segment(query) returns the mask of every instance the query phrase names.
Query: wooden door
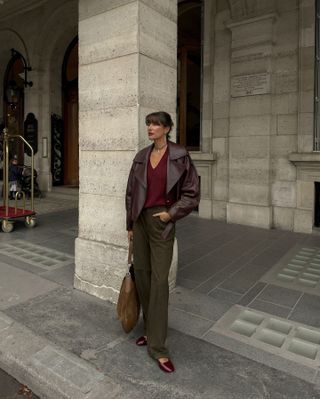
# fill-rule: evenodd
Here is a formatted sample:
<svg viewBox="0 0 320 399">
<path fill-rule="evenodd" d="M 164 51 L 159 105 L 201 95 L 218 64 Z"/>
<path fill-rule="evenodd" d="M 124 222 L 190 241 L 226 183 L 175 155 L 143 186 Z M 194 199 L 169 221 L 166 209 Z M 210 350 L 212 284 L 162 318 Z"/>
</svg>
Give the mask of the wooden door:
<svg viewBox="0 0 320 399">
<path fill-rule="evenodd" d="M 62 71 L 63 108 L 64 134 L 64 139 L 63 164 L 64 176 L 63 181 L 65 185 L 75 186 L 79 186 L 79 140 L 78 117 L 78 39 L 76 36 L 72 41 L 68 47 L 65 54 Z"/>
</svg>

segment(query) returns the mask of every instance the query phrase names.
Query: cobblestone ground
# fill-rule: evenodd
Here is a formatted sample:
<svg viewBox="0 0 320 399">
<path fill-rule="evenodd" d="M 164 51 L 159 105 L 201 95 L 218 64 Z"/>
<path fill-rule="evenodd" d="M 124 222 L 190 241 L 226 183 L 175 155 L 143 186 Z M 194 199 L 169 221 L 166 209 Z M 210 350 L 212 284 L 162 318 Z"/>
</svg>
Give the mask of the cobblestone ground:
<svg viewBox="0 0 320 399">
<path fill-rule="evenodd" d="M 21 384 L 12 377 L 10 376 L 1 369 L 0 370 L 0 399 L 41 399 L 34 395 L 29 388 Z"/>
</svg>

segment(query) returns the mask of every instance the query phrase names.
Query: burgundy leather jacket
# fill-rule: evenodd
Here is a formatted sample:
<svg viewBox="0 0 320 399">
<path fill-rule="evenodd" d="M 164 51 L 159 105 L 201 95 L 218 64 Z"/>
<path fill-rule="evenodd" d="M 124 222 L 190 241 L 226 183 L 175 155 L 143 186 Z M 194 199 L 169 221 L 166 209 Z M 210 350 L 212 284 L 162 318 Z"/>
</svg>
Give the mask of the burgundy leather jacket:
<svg viewBox="0 0 320 399">
<path fill-rule="evenodd" d="M 166 191 L 167 203 L 172 204 L 168 209 L 171 219 L 167 224 L 162 235 L 164 239 L 167 237 L 175 222 L 188 214 L 199 204 L 200 198 L 199 179 L 194 165 L 186 149 L 174 142 L 168 141 L 167 185 Z M 127 230 L 132 230 L 133 224 L 138 218 L 143 208 L 146 199 L 147 187 L 147 168 L 153 145 L 150 145 L 137 153 L 134 159 L 128 180 L 126 194 Z"/>
</svg>

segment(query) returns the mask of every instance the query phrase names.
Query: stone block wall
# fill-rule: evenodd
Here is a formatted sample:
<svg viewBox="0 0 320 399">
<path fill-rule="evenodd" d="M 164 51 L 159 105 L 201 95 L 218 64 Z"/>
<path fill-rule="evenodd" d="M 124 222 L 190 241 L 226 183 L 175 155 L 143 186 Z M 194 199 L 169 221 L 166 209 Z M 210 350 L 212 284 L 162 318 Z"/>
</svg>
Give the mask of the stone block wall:
<svg viewBox="0 0 320 399">
<path fill-rule="evenodd" d="M 314 53 L 314 36 L 315 6 L 314 1 L 305 0 L 277 1 L 272 2 L 264 1 L 252 1 L 249 8 L 247 1 L 216 2 L 213 73 L 212 151 L 217 155 L 212 178 L 212 195 L 213 217 L 231 222 L 269 228 L 273 227 L 304 232 L 312 230 L 314 201 L 309 199 L 314 195 L 314 187 L 299 180 L 299 169 L 291 154 L 312 153 L 313 149 Z M 308 230 L 305 221 L 300 229 L 298 226 L 305 216 L 308 208 Z M 312 171 L 316 164 L 313 157 Z"/>
</svg>

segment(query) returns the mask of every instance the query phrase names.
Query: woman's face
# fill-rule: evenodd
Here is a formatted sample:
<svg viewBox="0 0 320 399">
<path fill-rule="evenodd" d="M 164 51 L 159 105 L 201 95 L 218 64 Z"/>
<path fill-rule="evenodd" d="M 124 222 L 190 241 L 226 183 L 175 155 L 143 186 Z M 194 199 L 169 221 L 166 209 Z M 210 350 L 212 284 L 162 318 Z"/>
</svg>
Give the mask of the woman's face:
<svg viewBox="0 0 320 399">
<path fill-rule="evenodd" d="M 147 128 L 148 136 L 150 140 L 157 140 L 161 139 L 165 137 L 169 130 L 169 128 L 162 125 L 161 124 L 159 125 L 152 122 L 151 122 L 147 124 Z"/>
</svg>

